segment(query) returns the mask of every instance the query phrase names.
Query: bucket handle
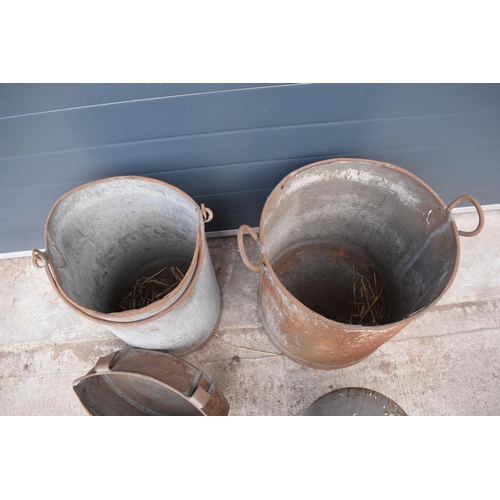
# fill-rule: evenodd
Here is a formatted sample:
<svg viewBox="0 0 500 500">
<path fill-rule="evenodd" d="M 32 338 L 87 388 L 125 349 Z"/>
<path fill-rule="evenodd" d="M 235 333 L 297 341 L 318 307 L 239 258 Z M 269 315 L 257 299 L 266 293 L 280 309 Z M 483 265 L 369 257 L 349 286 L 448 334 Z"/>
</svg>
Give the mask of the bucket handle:
<svg viewBox="0 0 500 500">
<path fill-rule="evenodd" d="M 196 407 L 201 410 L 205 408 L 209 402 L 213 393 L 214 393 L 215 387 L 212 381 L 207 377 L 203 374 L 201 374 L 196 384 L 196 387 L 193 392 L 189 398 L 189 401 Z"/>
<path fill-rule="evenodd" d="M 94 368 L 95 372 L 98 373 L 102 373 L 109 372 L 110 370 L 111 364 L 117 352 L 114 352 L 110 354 L 100 358 L 99 359 L 96 364 Z"/>
<path fill-rule="evenodd" d="M 204 224 L 210 222 L 213 218 L 213 214 L 212 210 L 207 207 L 202 203 L 200 206 L 201 211 Z"/>
<path fill-rule="evenodd" d="M 251 227 L 247 225 L 241 225 L 238 231 L 237 239 L 239 251 L 242 259 L 247 268 L 254 272 L 259 272 L 262 268 L 264 264 L 261 261 L 259 264 L 255 264 L 250 261 L 246 253 L 244 245 L 243 237 L 245 233 L 248 233 L 257 243 L 259 247 L 259 254 L 260 252 L 260 243 L 259 238 L 255 231 Z"/>
<path fill-rule="evenodd" d="M 37 249 L 33 249 L 32 252 L 32 263 L 34 267 L 39 269 L 47 266 L 48 262 L 48 257 L 46 253 L 42 251 Z"/>
<path fill-rule="evenodd" d="M 482 209 L 480 205 L 476 199 L 470 195 L 462 195 L 450 203 L 446 209 L 446 210 L 451 216 L 451 211 L 457 205 L 463 201 L 469 201 L 473 204 L 477 211 L 479 219 L 478 225 L 476 229 L 472 231 L 465 231 L 459 230 L 458 232 L 460 236 L 470 237 L 475 236 L 481 232 L 484 226 L 484 214 Z"/>
</svg>

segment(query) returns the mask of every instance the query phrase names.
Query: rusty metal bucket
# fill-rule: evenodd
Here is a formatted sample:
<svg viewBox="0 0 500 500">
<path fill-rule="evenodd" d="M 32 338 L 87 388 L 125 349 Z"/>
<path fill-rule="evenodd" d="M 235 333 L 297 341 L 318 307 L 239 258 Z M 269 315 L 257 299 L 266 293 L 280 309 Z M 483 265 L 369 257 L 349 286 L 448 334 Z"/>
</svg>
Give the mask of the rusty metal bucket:
<svg viewBox="0 0 500 500">
<path fill-rule="evenodd" d="M 394 165 L 363 159 L 334 159 L 317 162 L 292 172 L 278 184 L 269 197 L 262 212 L 258 236 L 248 225 L 241 226 L 238 235 L 239 250 L 245 264 L 251 271 L 260 272 L 258 305 L 260 318 L 270 338 L 282 352 L 296 362 L 320 369 L 342 368 L 360 362 L 439 300 L 452 284 L 459 264 L 459 236 L 474 236 L 482 230 L 484 218 L 480 204 L 470 196 L 460 196 L 447 207 L 436 193 L 414 175 Z M 471 201 L 477 209 L 480 223 L 473 232 L 458 231 L 450 211 L 463 200 Z M 243 237 L 246 232 L 258 242 L 260 249 L 260 262 L 253 264 L 246 255 Z"/>
<path fill-rule="evenodd" d="M 90 415 L 103 416 L 226 416 L 229 410 L 229 406 L 224 396 L 208 376 L 189 363 L 166 353 L 151 350 L 133 349 L 124 349 L 100 358 L 93 369 L 86 375 L 73 382 L 73 387 L 81 403 Z"/>
<path fill-rule="evenodd" d="M 102 323 L 117 336 L 133 347 L 166 350 L 177 355 L 188 353 L 202 346 L 216 329 L 220 318 L 221 308 L 220 292 L 206 243 L 204 224 L 212 219 L 213 213 L 204 206 L 199 207 L 187 194 L 169 184 L 148 178 L 131 176 L 110 178 L 83 185 L 71 191 L 58 200 L 49 214 L 45 229 L 46 251 L 33 250 L 33 264 L 37 267 L 44 267 L 52 286 L 66 304 L 85 318 Z M 127 310 L 122 310 L 121 301 L 140 276 L 153 276 L 163 269 L 166 274 L 172 268 L 180 270 L 179 281 L 175 289 L 158 300 Z"/>
</svg>

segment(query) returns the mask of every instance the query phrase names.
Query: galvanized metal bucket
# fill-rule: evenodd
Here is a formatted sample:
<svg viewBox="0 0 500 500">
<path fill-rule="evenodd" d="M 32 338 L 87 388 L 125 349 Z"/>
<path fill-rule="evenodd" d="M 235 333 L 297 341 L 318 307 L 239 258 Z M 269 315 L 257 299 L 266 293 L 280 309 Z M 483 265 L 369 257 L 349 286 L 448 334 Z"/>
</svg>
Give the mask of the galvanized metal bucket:
<svg viewBox="0 0 500 500">
<path fill-rule="evenodd" d="M 163 352 L 138 349 L 124 349 L 100 358 L 94 367 L 84 376 L 73 382 L 73 387 L 81 403 L 90 415 L 99 416 L 227 416 L 230 407 L 224 396 L 209 377 L 194 366 L 183 360 Z"/>
<path fill-rule="evenodd" d="M 185 193 L 173 186 L 150 178 L 130 176 L 109 178 L 83 185 L 71 191 L 58 200 L 48 216 L 45 231 L 46 251 L 33 250 L 33 262 L 36 267 L 44 267 L 52 286 L 66 304 L 84 317 L 104 324 L 117 336 L 133 347 L 166 350 L 177 355 L 187 353 L 201 347 L 216 329 L 220 318 L 221 308 L 220 292 L 208 251 L 203 225 L 212 219 L 213 213 L 203 205 L 199 206 Z M 121 310 L 120 302 L 139 277 L 154 274 L 163 269 L 173 268 L 182 269 L 182 278 L 175 289 L 162 298 L 142 307 L 130 310 Z"/>
<path fill-rule="evenodd" d="M 342 368 L 357 363 L 365 358 L 438 301 L 452 284 L 459 262 L 459 236 L 474 236 L 482 230 L 484 219 L 480 204 L 470 196 L 460 196 L 447 207 L 435 192 L 414 175 L 394 165 L 375 161 L 358 159 L 334 159 L 321 161 L 292 172 L 278 184 L 269 197 L 262 212 L 258 236 L 248 225 L 241 226 L 238 235 L 238 243 L 241 256 L 248 269 L 260 273 L 258 307 L 262 322 L 270 338 L 282 352 L 296 362 L 320 369 Z M 473 202 L 480 220 L 473 232 L 458 231 L 450 211 L 463 200 Z M 243 236 L 249 233 L 260 245 L 260 262 L 253 264 L 246 255 Z M 359 312 L 358 290 L 367 296 L 371 286 L 371 301 L 363 305 L 363 313 Z M 373 324 L 362 323 L 373 316 Z M 375 303 L 379 309 L 375 317 Z"/>
</svg>

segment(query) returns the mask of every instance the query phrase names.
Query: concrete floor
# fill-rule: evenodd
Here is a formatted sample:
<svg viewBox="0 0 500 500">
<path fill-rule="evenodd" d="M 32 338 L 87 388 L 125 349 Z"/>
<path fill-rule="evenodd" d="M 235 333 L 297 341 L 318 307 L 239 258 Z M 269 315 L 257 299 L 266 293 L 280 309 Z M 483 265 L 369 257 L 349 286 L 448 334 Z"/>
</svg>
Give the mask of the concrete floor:
<svg viewBox="0 0 500 500">
<path fill-rule="evenodd" d="M 300 415 L 318 397 L 334 389 L 352 386 L 365 387 L 382 393 L 395 401 L 410 415 L 500 415 L 500 251 L 498 245 L 500 230 L 500 211 L 487 211 L 484 231 L 475 238 L 461 238 L 461 255 L 459 272 L 451 288 L 437 305 L 381 347 L 364 361 L 348 368 L 331 371 L 320 371 L 297 364 L 280 354 L 267 337 L 257 316 L 257 293 L 258 275 L 249 271 L 241 262 L 235 237 L 209 239 L 209 247 L 223 296 L 223 311 L 219 331 L 220 339 L 215 337 L 202 349 L 184 357 L 212 378 L 225 395 L 230 405 L 230 415 Z M 0 415 L 87 415 L 73 392 L 71 382 L 91 369 L 99 357 L 127 346 L 102 327 L 84 319 L 63 304 L 51 287 L 44 272 L 33 268 L 29 258 L 0 260 Z M 455 216 L 460 229 L 471 230 L 475 225 L 477 215 L 467 213 Z M 232 347 L 227 343 L 276 354 L 272 355 Z"/>
</svg>

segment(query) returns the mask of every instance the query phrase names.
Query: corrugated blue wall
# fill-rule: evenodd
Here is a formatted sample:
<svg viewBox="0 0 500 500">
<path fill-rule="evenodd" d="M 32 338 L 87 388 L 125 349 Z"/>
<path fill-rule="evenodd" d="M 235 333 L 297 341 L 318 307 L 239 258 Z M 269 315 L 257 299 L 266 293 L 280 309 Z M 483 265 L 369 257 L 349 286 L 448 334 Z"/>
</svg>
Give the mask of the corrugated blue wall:
<svg viewBox="0 0 500 500">
<path fill-rule="evenodd" d="M 43 229 L 49 210 L 61 195 L 83 183 L 111 176 L 132 174 L 149 176 L 174 184 L 213 210 L 216 218 L 206 227 L 210 231 L 234 229 L 244 222 L 257 227 L 261 210 L 268 194 L 287 173 L 311 162 L 330 157 L 352 157 L 369 158 L 391 162 L 411 171 L 425 181 L 447 202 L 464 193 L 473 194 L 483 204 L 500 203 L 500 85 L 456 84 L 451 85 L 365 84 L 86 84 L 1 84 L 0 89 L 0 252 L 20 251 L 43 246 Z"/>
</svg>

